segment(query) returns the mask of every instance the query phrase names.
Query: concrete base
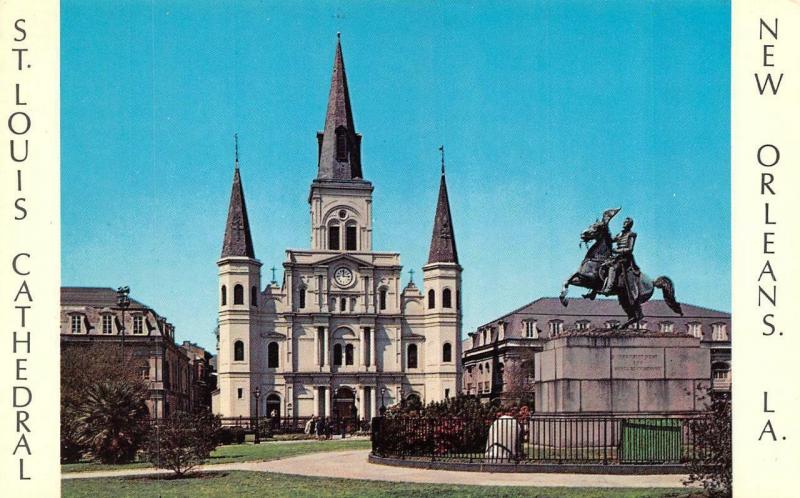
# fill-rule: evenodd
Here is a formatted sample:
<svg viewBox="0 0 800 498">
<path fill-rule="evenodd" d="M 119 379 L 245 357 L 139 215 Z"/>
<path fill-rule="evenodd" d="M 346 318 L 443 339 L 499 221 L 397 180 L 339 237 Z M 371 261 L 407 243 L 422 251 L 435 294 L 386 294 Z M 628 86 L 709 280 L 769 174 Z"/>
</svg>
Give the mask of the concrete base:
<svg viewBox="0 0 800 498">
<path fill-rule="evenodd" d="M 644 331 L 591 329 L 584 331 L 568 332 L 547 342 L 542 352 L 535 354 L 535 390 L 536 412 L 558 414 L 586 414 L 609 415 L 622 413 L 631 414 L 675 414 L 696 412 L 703 409 L 702 388 L 710 386 L 710 351 L 700 347 L 700 339 L 687 335 L 663 334 Z"/>
</svg>

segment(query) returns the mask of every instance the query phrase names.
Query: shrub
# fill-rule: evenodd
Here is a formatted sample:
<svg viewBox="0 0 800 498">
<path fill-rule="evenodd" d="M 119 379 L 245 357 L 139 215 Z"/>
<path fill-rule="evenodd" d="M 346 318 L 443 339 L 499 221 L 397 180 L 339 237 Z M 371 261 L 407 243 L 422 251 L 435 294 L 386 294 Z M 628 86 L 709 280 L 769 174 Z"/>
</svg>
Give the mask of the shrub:
<svg viewBox="0 0 800 498">
<path fill-rule="evenodd" d="M 732 450 L 731 419 L 731 400 L 726 397 L 711 396 L 707 387 L 697 386 L 704 394 L 700 397 L 707 401 L 707 407 L 702 417 L 690 422 L 690 429 L 694 436 L 694 449 L 695 459 L 689 463 L 690 474 L 684 484 L 701 483 L 709 496 L 730 496 L 732 489 Z"/>
<path fill-rule="evenodd" d="M 217 444 L 222 445 L 229 445 L 233 443 L 233 435 L 232 431 L 230 427 L 221 427 L 216 436 L 216 440 Z"/>
<path fill-rule="evenodd" d="M 152 430 L 148 439 L 147 452 L 148 459 L 155 467 L 169 469 L 179 476 L 185 474 L 208 459 L 215 447 L 221 423 L 219 418 L 206 411 L 192 414 L 178 411 L 168 418 L 160 425 Z"/>
<path fill-rule="evenodd" d="M 260 438 L 270 438 L 273 436 L 272 421 L 270 420 L 261 420 L 258 424 L 258 429 Z"/>
<path fill-rule="evenodd" d="M 231 427 L 232 442 L 235 444 L 243 444 L 245 440 L 245 432 L 244 428 L 240 427 Z"/>
</svg>

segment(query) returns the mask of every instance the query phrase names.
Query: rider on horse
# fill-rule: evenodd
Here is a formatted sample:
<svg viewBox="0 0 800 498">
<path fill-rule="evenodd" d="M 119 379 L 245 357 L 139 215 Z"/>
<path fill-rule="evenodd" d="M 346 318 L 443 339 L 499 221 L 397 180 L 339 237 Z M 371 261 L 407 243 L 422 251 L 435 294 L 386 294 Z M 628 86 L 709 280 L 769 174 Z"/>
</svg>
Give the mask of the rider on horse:
<svg viewBox="0 0 800 498">
<path fill-rule="evenodd" d="M 622 231 L 613 238 L 613 242 L 616 243 L 616 247 L 612 250 L 612 255 L 601 265 L 609 270 L 608 271 L 603 287 L 599 292 L 604 295 L 612 295 L 616 281 L 618 272 L 621 272 L 624 280 L 626 277 L 625 273 L 628 268 L 639 270 L 633 258 L 633 252 L 637 234 L 631 231 L 633 224 L 633 219 L 628 217 L 623 221 Z"/>
</svg>

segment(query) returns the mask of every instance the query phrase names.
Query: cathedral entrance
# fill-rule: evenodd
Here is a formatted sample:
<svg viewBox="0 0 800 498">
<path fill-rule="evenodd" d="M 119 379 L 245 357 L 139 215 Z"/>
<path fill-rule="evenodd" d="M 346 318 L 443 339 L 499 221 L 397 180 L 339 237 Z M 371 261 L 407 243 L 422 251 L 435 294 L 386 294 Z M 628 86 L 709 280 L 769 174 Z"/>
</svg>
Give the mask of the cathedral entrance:
<svg viewBox="0 0 800 498">
<path fill-rule="evenodd" d="M 336 392 L 334 400 L 334 406 L 333 417 L 340 419 L 351 419 L 357 416 L 355 404 L 355 394 L 350 388 L 344 387 L 340 387 Z"/>
<path fill-rule="evenodd" d="M 280 398 L 278 394 L 273 393 L 266 397 L 266 410 L 265 415 L 271 419 L 279 419 L 281 415 L 280 413 L 281 405 Z"/>
</svg>

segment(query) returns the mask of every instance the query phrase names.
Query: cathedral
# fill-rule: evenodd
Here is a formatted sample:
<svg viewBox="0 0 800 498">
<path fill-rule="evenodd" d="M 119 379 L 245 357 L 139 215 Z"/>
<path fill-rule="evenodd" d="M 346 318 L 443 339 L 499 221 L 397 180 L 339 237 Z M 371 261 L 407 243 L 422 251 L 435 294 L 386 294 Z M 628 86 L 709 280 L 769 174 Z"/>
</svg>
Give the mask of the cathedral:
<svg viewBox="0 0 800 498">
<path fill-rule="evenodd" d="M 214 412 L 226 417 L 264 415 L 285 417 L 328 416 L 369 418 L 378 415 L 380 408 L 413 398 L 425 403 L 455 396 L 461 390 L 461 277 L 443 163 L 428 260 L 423 269 L 422 290 L 411 281 L 403 288 L 399 253 L 372 251 L 372 183 L 364 178 L 361 161 L 361 136 L 355 129 L 340 40 L 337 42 L 324 130 L 317 133 L 318 149 L 317 177 L 311 182 L 308 199 L 310 211 L 311 248 L 303 250 L 287 250 L 282 283 L 261 284 L 261 265 L 254 250 L 237 157 L 221 256 L 217 262 L 219 279 L 219 316 L 218 387 L 212 402 Z"/>
</svg>

